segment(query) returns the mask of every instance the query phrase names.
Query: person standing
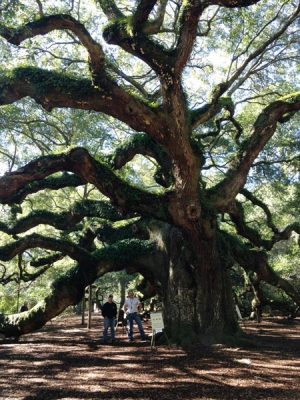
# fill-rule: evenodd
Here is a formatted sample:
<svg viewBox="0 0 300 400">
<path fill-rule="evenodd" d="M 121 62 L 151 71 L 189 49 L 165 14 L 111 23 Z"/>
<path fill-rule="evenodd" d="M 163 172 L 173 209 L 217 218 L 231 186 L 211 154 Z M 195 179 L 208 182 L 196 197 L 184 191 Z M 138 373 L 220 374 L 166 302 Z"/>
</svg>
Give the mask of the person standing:
<svg viewBox="0 0 300 400">
<path fill-rule="evenodd" d="M 107 343 L 108 339 L 108 329 L 110 328 L 112 342 L 115 342 L 115 322 L 117 314 L 117 307 L 115 302 L 113 302 L 113 295 L 109 295 L 108 297 L 108 301 L 102 306 L 102 314 L 104 318 L 103 343 Z"/>
<path fill-rule="evenodd" d="M 141 340 L 145 340 L 146 339 L 142 324 L 140 314 L 139 316 L 139 312 L 141 309 L 141 304 L 138 298 L 134 296 L 134 292 L 130 290 L 124 304 L 124 311 L 126 312 L 129 326 L 128 335 L 128 340 L 131 341 L 133 340 L 133 322 L 135 321 L 137 324 L 139 331 L 141 339 Z"/>
</svg>

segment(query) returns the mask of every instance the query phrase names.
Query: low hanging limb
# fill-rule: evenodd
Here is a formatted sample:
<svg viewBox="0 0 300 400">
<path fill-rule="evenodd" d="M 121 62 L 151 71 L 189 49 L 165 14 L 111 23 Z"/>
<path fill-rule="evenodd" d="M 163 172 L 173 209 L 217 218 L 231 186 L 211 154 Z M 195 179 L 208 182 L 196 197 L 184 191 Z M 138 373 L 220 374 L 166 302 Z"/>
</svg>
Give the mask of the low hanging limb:
<svg viewBox="0 0 300 400">
<path fill-rule="evenodd" d="M 102 219 L 108 219 L 112 221 L 117 221 L 123 219 L 117 211 L 109 202 L 89 200 L 85 200 L 81 201 L 77 201 L 67 212 L 56 213 L 45 210 L 37 210 L 33 211 L 26 216 L 15 221 L 13 226 L 7 224 L 3 222 L 0 222 L 0 231 L 4 232 L 11 235 L 14 235 L 25 232 L 41 224 L 46 224 L 60 230 L 66 230 L 75 229 L 77 224 L 86 217 L 96 217 Z"/>
<path fill-rule="evenodd" d="M 284 229 L 280 230 L 273 223 L 271 214 L 267 206 L 261 201 L 255 198 L 251 193 L 251 195 L 244 189 L 240 192 L 243 194 L 247 194 L 247 198 L 250 198 L 254 205 L 259 205 L 263 209 L 266 215 L 267 219 L 267 226 L 273 231 L 273 235 L 271 239 L 263 239 L 259 232 L 255 229 L 247 225 L 242 204 L 237 201 L 231 204 L 230 209 L 228 213 L 232 221 L 235 225 L 238 234 L 246 238 L 255 246 L 263 248 L 266 250 L 271 250 L 276 243 L 283 240 L 288 240 L 291 236 L 293 232 L 300 234 L 300 223 L 295 222 L 286 226 Z"/>
<path fill-rule="evenodd" d="M 258 280 L 264 281 L 283 290 L 299 307 L 300 305 L 300 295 L 298 291 L 285 279 L 276 274 L 275 272 L 268 263 L 267 256 L 264 251 L 255 250 L 243 243 L 235 237 L 223 231 L 221 233 L 234 260 L 248 272 L 256 272 Z"/>
<path fill-rule="evenodd" d="M 90 285 L 99 277 L 109 272 L 121 270 L 134 259 L 137 266 L 139 261 L 148 256 L 154 251 L 154 247 L 152 243 L 135 240 L 127 240 L 105 248 L 97 250 L 91 253 L 81 249 L 81 257 L 69 251 L 69 256 L 78 261 L 76 266 L 71 268 L 66 272 L 55 279 L 49 289 L 48 294 L 45 299 L 41 301 L 29 311 L 0 318 L 0 332 L 8 337 L 16 337 L 33 331 L 42 327 L 45 323 L 61 313 L 67 307 L 78 303 L 82 297 L 86 286 Z M 8 251 L 4 257 L 3 247 L 0 252 L 0 259 L 8 258 L 8 252 L 10 258 L 14 257 L 14 252 Z M 44 240 L 44 247 L 49 247 L 46 240 Z M 43 247 L 42 242 L 39 247 Z M 11 246 L 8 246 L 9 251 Z"/>
</svg>

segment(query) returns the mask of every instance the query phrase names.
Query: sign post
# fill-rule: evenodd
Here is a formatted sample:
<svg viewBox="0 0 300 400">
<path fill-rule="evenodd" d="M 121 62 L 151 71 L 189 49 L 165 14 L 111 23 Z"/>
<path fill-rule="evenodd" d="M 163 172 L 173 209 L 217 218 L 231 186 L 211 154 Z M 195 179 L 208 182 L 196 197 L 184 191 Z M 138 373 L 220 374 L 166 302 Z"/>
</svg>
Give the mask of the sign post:
<svg viewBox="0 0 300 400">
<path fill-rule="evenodd" d="M 152 312 L 154 313 L 150 313 L 150 316 L 152 328 L 151 349 L 153 349 L 155 346 L 155 337 L 157 333 L 163 332 L 166 337 L 168 344 L 169 342 L 168 338 L 164 330 L 164 324 L 162 314 L 162 312 Z"/>
</svg>

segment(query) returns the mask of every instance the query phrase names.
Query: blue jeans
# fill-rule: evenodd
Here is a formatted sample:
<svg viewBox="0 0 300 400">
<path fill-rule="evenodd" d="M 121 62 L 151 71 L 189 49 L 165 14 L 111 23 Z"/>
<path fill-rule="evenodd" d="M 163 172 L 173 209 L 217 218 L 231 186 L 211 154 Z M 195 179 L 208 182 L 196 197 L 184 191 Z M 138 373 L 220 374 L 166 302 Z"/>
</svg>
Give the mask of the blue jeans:
<svg viewBox="0 0 300 400">
<path fill-rule="evenodd" d="M 111 339 L 114 340 L 115 340 L 115 318 L 111 318 L 105 317 L 104 320 L 104 325 L 103 338 L 104 342 L 106 342 L 108 338 L 108 328 L 110 328 L 111 332 Z"/>
<path fill-rule="evenodd" d="M 130 313 L 127 315 L 129 328 L 128 333 L 128 337 L 131 341 L 133 337 L 133 322 L 135 321 L 137 323 L 140 335 L 142 340 L 145 339 L 145 335 L 142 324 L 141 319 L 139 314 L 135 312 L 136 313 Z"/>
</svg>

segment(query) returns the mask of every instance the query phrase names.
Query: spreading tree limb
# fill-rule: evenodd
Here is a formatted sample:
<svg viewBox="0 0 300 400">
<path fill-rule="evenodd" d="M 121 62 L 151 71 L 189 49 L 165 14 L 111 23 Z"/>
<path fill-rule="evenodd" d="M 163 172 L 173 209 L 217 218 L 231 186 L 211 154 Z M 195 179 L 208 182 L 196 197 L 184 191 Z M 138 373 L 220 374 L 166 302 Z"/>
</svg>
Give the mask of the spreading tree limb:
<svg viewBox="0 0 300 400">
<path fill-rule="evenodd" d="M 116 149 L 114 153 L 110 158 L 114 169 L 119 169 L 121 168 L 134 158 L 135 155 L 140 154 L 151 157 L 157 161 L 159 165 L 158 170 L 155 176 L 156 181 L 160 184 L 166 187 L 170 185 L 173 180 L 171 173 L 171 161 L 169 156 L 164 149 L 164 148 L 157 143 L 147 135 L 139 134 L 135 134 Z"/>
<path fill-rule="evenodd" d="M 211 195 L 214 200 L 215 206 L 220 210 L 226 211 L 227 208 L 243 187 L 246 181 L 250 169 L 255 159 L 275 132 L 279 120 L 287 113 L 300 110 L 300 93 L 295 93 L 272 103 L 263 110 L 257 118 L 254 124 L 253 132 L 249 139 L 244 140 L 241 144 L 240 151 L 238 155 L 226 173 L 226 177 L 211 190 Z"/>
<path fill-rule="evenodd" d="M 67 306 L 78 304 L 84 293 L 85 287 L 93 283 L 97 277 L 99 277 L 110 271 L 123 269 L 125 265 L 129 263 L 132 258 L 132 254 L 139 255 L 141 259 L 147 254 L 153 250 L 153 246 L 149 243 L 144 243 L 134 241 L 125 241 L 111 247 L 98 250 L 81 261 L 74 267 L 59 277 L 54 281 L 49 289 L 49 293 L 45 299 L 41 301 L 29 311 L 8 316 L 1 316 L 0 321 L 0 332 L 6 336 L 19 336 L 33 331 L 42 327 L 45 323 L 61 313 Z M 137 266 L 138 259 L 136 257 L 135 262 Z"/>
<path fill-rule="evenodd" d="M 76 148 L 65 154 L 45 156 L 31 162 L 22 168 L 14 172 L 4 175 L 0 180 L 0 201 L 4 203 L 17 193 L 21 189 L 35 181 L 40 180 L 58 171 L 69 171 L 78 175 L 82 180 L 93 184 L 105 195 L 110 198 L 114 205 L 123 212 L 139 212 L 143 215 L 151 215 L 156 218 L 166 220 L 170 218 L 166 202 L 167 196 L 148 193 L 144 191 L 131 186 L 114 174 L 112 170 L 105 164 L 93 159 L 85 149 L 81 148 Z"/>
<path fill-rule="evenodd" d="M 99 111 L 112 116 L 124 122 L 133 129 L 146 132 L 152 137 L 157 140 L 161 139 L 163 131 L 167 130 L 165 123 L 165 117 L 160 113 L 159 109 L 150 106 L 127 92 L 104 73 L 101 76 L 101 83 L 98 79 L 97 87 L 94 86 L 90 80 L 67 75 L 66 74 L 42 69 L 35 67 L 19 67 L 1 76 L 0 81 L 0 105 L 9 104 L 13 103 L 27 96 L 31 97 L 48 111 L 56 107 L 63 108 L 71 107 L 69 108 Z"/>
<path fill-rule="evenodd" d="M 83 248 L 69 241 L 61 239 L 57 239 L 36 234 L 32 234 L 19 239 L 14 242 L 10 243 L 0 247 L 0 260 L 8 261 L 15 257 L 16 255 L 21 254 L 28 249 L 35 248 L 42 248 L 56 251 L 60 251 L 62 253 L 79 262 L 91 262 L 91 257 L 87 251 Z"/>
<path fill-rule="evenodd" d="M 1 25 L 0 26 L 0 35 L 3 37 L 9 42 L 13 44 L 18 45 L 27 39 L 32 38 L 38 35 L 44 35 L 54 30 L 69 30 L 75 34 L 83 45 L 88 50 L 92 70 L 98 71 L 102 69 L 105 60 L 105 56 L 101 45 L 94 40 L 86 29 L 84 25 L 68 14 L 60 14 L 56 15 L 45 16 L 35 21 L 23 25 L 17 28 L 11 28 Z"/>
<path fill-rule="evenodd" d="M 249 248 L 249 247 L 236 238 L 228 234 L 229 233 L 222 232 L 223 237 L 225 237 L 228 245 L 235 261 L 240 265 L 247 271 L 251 271 L 257 274 L 258 279 L 266 282 L 283 290 L 288 296 L 292 298 L 295 303 L 300 307 L 300 296 L 298 291 L 285 279 L 276 274 L 275 272 L 268 263 L 266 254 L 264 251 L 260 251 Z"/>
<path fill-rule="evenodd" d="M 237 233 L 243 237 L 248 239 L 254 246 L 260 247 L 266 250 L 271 250 L 276 243 L 283 240 L 288 240 L 291 236 L 293 232 L 300 234 L 300 224 L 296 222 L 287 225 L 284 229 L 280 230 L 273 224 L 272 219 L 270 212 L 267 212 L 267 226 L 269 226 L 273 232 L 272 239 L 263 239 L 257 230 L 247 225 L 242 204 L 236 201 L 231 204 L 230 210 L 228 211 L 229 215 L 237 230 Z M 257 199 L 257 202 L 262 205 L 265 210 L 268 210 L 267 206 Z"/>
<path fill-rule="evenodd" d="M 3 204 L 13 204 L 20 203 L 29 195 L 46 189 L 57 190 L 68 187 L 75 187 L 80 186 L 85 184 L 86 182 L 76 175 L 67 173 L 64 173 L 60 176 L 53 176 L 37 181 L 33 181 L 28 185 L 19 188 L 16 192 L 9 195 L 5 197 Z M 0 203 L 2 202 L 0 198 Z"/>
<path fill-rule="evenodd" d="M 76 202 L 70 210 L 66 212 L 56 213 L 45 210 L 37 210 L 30 213 L 26 216 L 15 221 L 13 226 L 10 226 L 0 221 L 0 230 L 8 234 L 13 235 L 21 233 L 33 228 L 41 224 L 49 225 L 61 230 L 69 230 L 75 227 L 84 217 L 94 217 L 112 220 L 116 221 L 122 219 L 121 215 L 107 202 L 103 201 L 83 200 L 85 201 Z"/>
</svg>

